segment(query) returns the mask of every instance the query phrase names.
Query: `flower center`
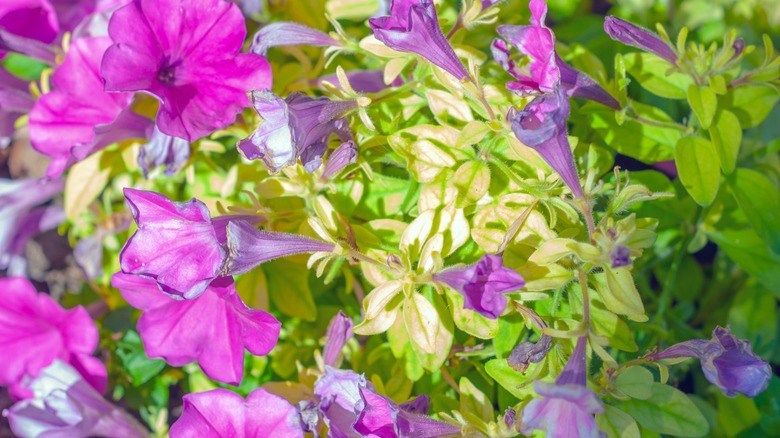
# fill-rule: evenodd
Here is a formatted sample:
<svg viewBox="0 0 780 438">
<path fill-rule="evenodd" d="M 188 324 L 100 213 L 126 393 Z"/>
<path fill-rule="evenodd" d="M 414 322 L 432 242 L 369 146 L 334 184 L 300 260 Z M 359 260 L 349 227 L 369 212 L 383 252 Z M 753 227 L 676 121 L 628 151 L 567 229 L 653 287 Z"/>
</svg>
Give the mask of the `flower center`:
<svg viewBox="0 0 780 438">
<path fill-rule="evenodd" d="M 158 73 L 158 80 L 164 85 L 169 87 L 173 85 L 175 78 L 175 73 L 176 67 L 165 63 L 161 68 Z"/>
</svg>

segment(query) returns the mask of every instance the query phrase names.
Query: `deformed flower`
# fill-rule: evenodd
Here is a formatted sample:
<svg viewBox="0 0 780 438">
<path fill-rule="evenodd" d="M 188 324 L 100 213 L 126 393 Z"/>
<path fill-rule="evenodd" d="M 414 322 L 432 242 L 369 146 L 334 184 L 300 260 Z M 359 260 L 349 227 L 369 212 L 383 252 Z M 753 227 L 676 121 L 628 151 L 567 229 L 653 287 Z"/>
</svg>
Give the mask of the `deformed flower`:
<svg viewBox="0 0 780 438">
<path fill-rule="evenodd" d="M 551 93 L 536 97 L 520 111 L 510 108 L 507 118 L 516 137 L 524 144 L 534 149 L 558 174 L 576 197 L 583 197 L 583 193 L 567 136 L 566 123 L 570 113 L 570 106 L 568 100 L 559 87 Z"/>
<path fill-rule="evenodd" d="M 591 437 L 596 438 L 600 436 L 593 414 L 604 412 L 604 407 L 597 394 L 586 386 L 586 355 L 587 337 L 583 336 L 578 339 L 576 346 L 564 369 L 554 383 L 535 381 L 534 386 L 536 392 L 543 398 L 533 400 L 523 409 L 519 423 L 519 431 L 526 435 L 531 435 L 534 430 L 544 430 L 547 437 L 557 438 L 570 437 Z"/>
<path fill-rule="evenodd" d="M 131 416 L 107 401 L 83 379 L 75 369 L 58 359 L 42 371 L 39 376 L 26 383 L 34 398 L 18 402 L 3 413 L 15 435 L 21 437 L 86 437 L 97 436 L 139 438 L 147 437 L 148 433 L 141 424 Z"/>
<path fill-rule="evenodd" d="M 487 254 L 476 263 L 466 266 L 449 268 L 433 275 L 433 280 L 447 285 L 461 294 L 464 298 L 464 307 L 475 311 L 488 318 L 495 319 L 499 317 L 506 307 L 508 301 L 504 294 L 513 291 L 521 289 L 526 283 L 520 274 L 513 270 L 503 266 L 503 258 L 499 255 Z"/>
<path fill-rule="evenodd" d="M 718 387 L 726 396 L 735 397 L 739 392 L 749 397 L 755 397 L 767 388 L 772 377 L 772 369 L 768 363 L 753 352 L 749 342 L 738 338 L 731 333 L 729 329 L 718 326 L 713 330 L 711 340 L 696 339 L 679 343 L 649 356 L 654 360 L 691 357 L 699 359 L 705 376 L 710 382 Z"/>
<path fill-rule="evenodd" d="M 282 168 L 294 164 L 300 157 L 306 171 L 313 172 L 321 165 L 323 155 L 327 147 L 327 142 L 331 135 L 335 134 L 343 141 L 352 140 L 352 135 L 344 118 L 347 113 L 357 107 L 356 101 L 332 101 L 324 97 L 314 98 L 298 93 L 292 93 L 284 100 L 270 91 L 254 90 L 251 96 L 252 103 L 264 122 L 249 137 L 238 142 L 238 150 L 249 160 L 262 159 L 269 171 L 276 172 Z"/>
<path fill-rule="evenodd" d="M 20 277 L 0 278 L 0 290 L 3 296 L 0 305 L 0 355 L 3 359 L 0 363 L 0 386 L 9 386 L 11 393 L 20 398 L 29 398 L 32 394 L 24 385 L 26 379 L 38 377 L 42 370 L 59 358 L 78 370 L 89 383 L 100 392 L 106 389 L 107 375 L 105 365 L 92 355 L 98 345 L 98 332 L 94 322 L 85 309 L 81 306 L 66 310 L 47 294 L 37 292 L 32 284 L 26 279 Z"/>
<path fill-rule="evenodd" d="M 352 320 L 341 311 L 336 315 L 330 322 L 326 335 L 326 343 L 322 354 L 324 364 L 330 366 L 336 366 L 337 361 L 342 349 L 346 343 L 353 335 L 352 330 L 353 324 Z"/>
<path fill-rule="evenodd" d="M 112 285 L 120 291 L 123 297 L 130 305 L 143 311 L 137 325 L 147 356 L 162 358 L 172 366 L 182 366 L 192 362 L 197 362 L 205 374 L 213 380 L 238 386 L 242 379 L 244 368 L 244 349 L 255 355 L 262 356 L 268 354 L 276 344 L 279 336 L 281 324 L 269 313 L 247 307 L 236 292 L 234 283 L 230 277 L 221 277 L 213 281 L 200 296 L 186 300 L 176 299 L 160 292 L 152 280 L 117 272 L 112 279 Z"/>
<path fill-rule="evenodd" d="M 369 23 L 377 39 L 392 49 L 397 51 L 417 54 L 456 77 L 460 82 L 469 77 L 468 73 L 441 30 L 433 0 L 393 0 L 390 9 L 390 16 L 369 19 Z"/>
<path fill-rule="evenodd" d="M 619 41 L 624 44 L 644 50 L 662 58 L 674 65 L 677 63 L 678 56 L 674 49 L 666 42 L 653 32 L 630 22 L 614 16 L 607 16 L 604 22 L 604 31 L 614 40 Z"/>
<path fill-rule="evenodd" d="M 191 142 L 233 122 L 237 113 L 248 104 L 245 93 L 252 89 L 268 89 L 271 84 L 271 70 L 266 60 L 254 54 L 239 54 L 246 34 L 244 19 L 237 5 L 220 0 L 134 0 L 113 13 L 108 32 L 115 43 L 106 52 L 102 62 L 101 71 L 106 91 L 145 91 L 156 97 L 161 103 L 157 116 L 157 125 L 162 132 Z"/>
<path fill-rule="evenodd" d="M 250 51 L 258 55 L 265 56 L 269 48 L 281 46 L 295 46 L 299 45 L 318 46 L 332 46 L 339 47 L 343 44 L 325 33 L 296 22 L 275 22 L 264 26 L 256 32 L 252 40 Z"/>
<path fill-rule="evenodd" d="M 124 192 L 130 209 L 138 229 L 126 243 L 120 254 L 120 265 L 123 272 L 154 280 L 161 290 L 171 295 L 190 299 L 200 296 L 212 281 L 219 276 L 224 264 L 226 253 L 219 241 L 207 207 L 200 200 L 192 199 L 187 202 L 174 202 L 162 195 L 157 193 L 126 188 Z"/>
<path fill-rule="evenodd" d="M 304 436 L 297 410 L 286 400 L 261 388 L 253 390 L 245 400 L 239 395 L 226 389 L 220 388 L 204 392 L 188 394 L 183 397 L 183 411 L 181 416 L 170 428 L 170 438 L 195 437 L 211 438 L 224 437 L 241 438 L 268 437 L 295 438 Z"/>
<path fill-rule="evenodd" d="M 506 360 L 510 367 L 524 374 L 531 363 L 540 363 L 547 355 L 552 346 L 552 337 L 543 333 L 537 342 L 526 341 L 515 346 Z"/>
<path fill-rule="evenodd" d="M 149 170 L 153 167 L 161 166 L 165 165 L 164 175 L 169 176 L 174 175 L 187 164 L 190 154 L 190 144 L 184 139 L 162 133 L 156 126 L 148 142 L 141 146 L 138 158 L 138 163 L 145 178 L 148 177 Z"/>
</svg>

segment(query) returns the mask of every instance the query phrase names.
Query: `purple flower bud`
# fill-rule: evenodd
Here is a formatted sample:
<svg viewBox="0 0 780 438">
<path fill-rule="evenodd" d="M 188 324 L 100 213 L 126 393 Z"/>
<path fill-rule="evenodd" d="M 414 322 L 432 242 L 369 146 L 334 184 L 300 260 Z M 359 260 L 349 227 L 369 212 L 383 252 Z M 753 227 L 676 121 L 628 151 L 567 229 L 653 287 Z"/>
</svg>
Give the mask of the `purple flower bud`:
<svg viewBox="0 0 780 438">
<path fill-rule="evenodd" d="M 0 55 L 6 52 L 16 52 L 42 61 L 52 65 L 56 63 L 56 52 L 52 46 L 42 43 L 39 39 L 29 38 L 12 33 L 8 31 L 0 24 Z M 39 23 L 33 23 L 31 27 L 37 27 Z"/>
<path fill-rule="evenodd" d="M 428 395 L 422 394 L 411 400 L 403 403 L 399 405 L 400 409 L 412 414 L 426 415 L 430 408 L 430 398 Z"/>
<path fill-rule="evenodd" d="M 251 96 L 252 103 L 263 121 L 251 136 L 238 142 L 238 150 L 249 160 L 262 159 L 271 173 L 293 164 L 300 158 L 307 171 L 311 172 L 320 166 L 322 155 L 327 147 L 327 142 L 331 135 L 335 134 L 343 141 L 352 140 L 352 135 L 343 116 L 358 105 L 353 101 L 332 101 L 326 98 L 312 98 L 299 93 L 293 93 L 284 100 L 269 91 L 254 90 Z"/>
<path fill-rule="evenodd" d="M 576 197 L 582 197 L 583 194 L 566 131 L 566 122 L 570 112 L 569 101 L 559 87 L 552 93 L 537 97 L 528 104 L 520 112 L 511 107 L 507 117 L 516 136 L 522 143 L 534 149 L 559 175 Z"/>
<path fill-rule="evenodd" d="M 204 392 L 185 395 L 182 416 L 171 426 L 170 433 L 171 438 L 190 437 L 257 437 L 261 436 L 300 437 L 304 436 L 297 410 L 286 400 L 261 388 L 256 389 L 249 394 L 245 400 L 239 395 L 226 389 L 220 388 Z"/>
<path fill-rule="evenodd" d="M 326 181 L 331 179 L 348 165 L 352 163 L 356 162 L 358 150 L 353 141 L 347 141 L 334 150 L 330 155 L 326 163 L 321 176 L 321 180 Z"/>
<path fill-rule="evenodd" d="M 294 46 L 298 45 L 319 46 L 332 46 L 341 47 L 342 43 L 334 39 L 325 33 L 296 22 L 275 22 L 267 25 L 258 30 L 254 36 L 250 48 L 250 52 L 258 55 L 265 56 L 269 48 L 281 46 Z"/>
<path fill-rule="evenodd" d="M 131 438 L 140 438 L 148 436 L 148 432 L 132 417 L 107 401 L 80 376 L 78 372 L 64 362 L 57 359 L 27 384 L 34 394 L 34 399 L 26 400 L 17 403 L 2 413 L 7 418 L 11 429 L 16 436 L 24 437 L 39 436 L 76 437 L 99 436 L 119 436 Z"/>
<path fill-rule="evenodd" d="M 126 188 L 124 192 L 134 219 L 139 228 L 129 239 L 120 253 L 120 264 L 122 272 L 136 275 L 156 281 L 160 289 L 168 294 L 190 299 L 200 296 L 212 281 L 219 276 L 224 263 L 226 254 L 219 242 L 207 208 L 202 202 L 196 199 L 181 203 L 173 202 L 164 196 L 157 193 Z"/>
<path fill-rule="evenodd" d="M 502 257 L 498 255 L 486 254 L 476 264 L 460 267 L 450 268 L 433 275 L 433 280 L 447 285 L 455 290 L 464 297 L 464 307 L 478 312 L 484 316 L 493 319 L 497 319 L 507 306 L 507 299 L 503 294 L 520 289 L 525 285 L 524 279 L 514 270 L 504 267 Z"/>
<path fill-rule="evenodd" d="M 649 30 L 614 16 L 609 16 L 605 18 L 604 27 L 606 33 L 614 40 L 622 42 L 624 44 L 638 48 L 654 54 L 666 60 L 672 64 L 676 65 L 678 56 L 673 48 L 653 32 Z"/>
<path fill-rule="evenodd" d="M 768 386 L 773 373 L 769 364 L 753 352 L 749 342 L 738 338 L 731 333 L 729 329 L 718 326 L 713 330 L 711 341 L 696 339 L 679 343 L 649 357 L 655 360 L 690 357 L 699 359 L 705 376 L 711 383 L 715 385 L 727 396 L 733 397 L 740 393 L 752 398 L 764 391 Z"/>
<path fill-rule="evenodd" d="M 481 3 L 481 10 L 484 11 L 493 7 L 503 2 L 505 0 L 482 0 Z"/>
<path fill-rule="evenodd" d="M 261 231 L 245 221 L 229 222 L 227 229 L 227 245 L 229 252 L 226 268 L 227 275 L 236 275 L 248 272 L 258 265 L 276 258 L 304 253 L 319 252 L 332 252 L 336 245 L 329 243 L 291 234 Z"/>
<path fill-rule="evenodd" d="M 519 426 L 520 432 L 530 436 L 533 430 L 542 430 L 546 432 L 546 436 L 555 437 L 566 437 L 570 436 L 598 438 L 600 435 L 593 414 L 604 412 L 604 407 L 597 394 L 586 386 L 586 354 L 587 336 L 578 338 L 577 344 L 566 366 L 555 383 L 535 381 L 534 386 L 537 392 L 543 398 L 532 400 L 523 410 Z"/>
<path fill-rule="evenodd" d="M 515 346 L 506 360 L 510 367 L 524 374 L 531 363 L 537 363 L 542 361 L 546 356 L 552 346 L 552 337 L 543 333 L 540 339 L 536 342 L 525 341 Z"/>
<path fill-rule="evenodd" d="M 168 135 L 160 131 L 156 124 L 152 135 L 148 142 L 141 146 L 138 161 L 140 167 L 145 178 L 147 178 L 149 170 L 153 167 L 165 165 L 166 167 L 164 173 L 167 177 L 174 175 L 187 164 L 190 154 L 190 144 L 186 140 L 173 136 Z"/>
<path fill-rule="evenodd" d="M 7 72 L 5 69 L 0 69 L 0 149 L 4 149 L 11 144 L 13 135 L 15 131 L 15 123 L 18 118 L 30 111 L 36 101 L 29 92 L 29 86 L 28 82 L 20 79 Z"/>
<path fill-rule="evenodd" d="M 632 261 L 630 257 L 630 249 L 623 245 L 618 245 L 612 248 L 610 253 L 610 257 L 612 261 L 611 268 L 617 268 L 631 265 Z"/>
<path fill-rule="evenodd" d="M 343 347 L 346 343 L 353 335 L 352 331 L 353 321 L 340 310 L 338 313 L 331 321 L 327 331 L 327 338 L 325 346 L 323 350 L 323 360 L 326 366 L 336 366 L 337 361 Z"/>
<path fill-rule="evenodd" d="M 732 47 L 734 51 L 734 54 L 731 59 L 733 60 L 734 59 L 740 56 L 744 50 L 745 44 L 744 40 L 741 38 L 739 38 L 734 41 Z"/>
<path fill-rule="evenodd" d="M 516 418 L 517 415 L 515 410 L 512 408 L 507 408 L 504 415 L 504 422 L 507 428 L 511 430 L 515 429 L 517 419 Z"/>
<path fill-rule="evenodd" d="M 346 72 L 346 76 L 353 90 L 359 93 L 376 93 L 386 89 L 388 86 L 397 87 L 404 83 L 402 76 L 397 77 L 391 84 L 387 85 L 384 81 L 384 74 L 383 70 L 367 70 L 365 71 L 356 71 Z M 321 87 L 324 80 L 342 89 L 336 74 L 332 74 L 312 80 L 311 83 L 316 86 Z"/>
<path fill-rule="evenodd" d="M 369 23 L 377 39 L 396 51 L 417 54 L 451 74 L 461 82 L 469 76 L 462 63 L 443 34 L 439 26 L 436 10 L 432 0 L 393 0 L 390 11 L 390 16 L 369 19 Z"/>
</svg>

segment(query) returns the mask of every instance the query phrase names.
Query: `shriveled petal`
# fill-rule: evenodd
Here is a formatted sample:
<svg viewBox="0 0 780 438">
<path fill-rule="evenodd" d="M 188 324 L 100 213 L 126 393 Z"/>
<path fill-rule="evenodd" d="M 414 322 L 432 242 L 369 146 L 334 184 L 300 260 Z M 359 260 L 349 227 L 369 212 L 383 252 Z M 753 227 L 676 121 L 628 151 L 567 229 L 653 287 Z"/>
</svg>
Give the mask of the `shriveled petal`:
<svg viewBox="0 0 780 438">
<path fill-rule="evenodd" d="M 171 176 L 175 174 L 189 161 L 190 151 L 190 145 L 186 140 L 172 136 L 163 133 L 155 126 L 153 133 L 148 143 L 141 146 L 138 161 L 144 177 L 148 177 L 149 170 L 153 167 L 161 166 L 165 166 L 164 175 Z"/>
<path fill-rule="evenodd" d="M 268 91 L 256 90 L 252 92 L 251 99 L 256 111 L 264 120 L 250 137 L 239 142 L 238 147 L 239 151 L 249 160 L 262 159 L 271 172 L 276 172 L 281 168 L 295 162 L 299 153 L 298 145 L 293 142 L 293 135 L 290 123 L 289 109 L 285 100 Z"/>
</svg>

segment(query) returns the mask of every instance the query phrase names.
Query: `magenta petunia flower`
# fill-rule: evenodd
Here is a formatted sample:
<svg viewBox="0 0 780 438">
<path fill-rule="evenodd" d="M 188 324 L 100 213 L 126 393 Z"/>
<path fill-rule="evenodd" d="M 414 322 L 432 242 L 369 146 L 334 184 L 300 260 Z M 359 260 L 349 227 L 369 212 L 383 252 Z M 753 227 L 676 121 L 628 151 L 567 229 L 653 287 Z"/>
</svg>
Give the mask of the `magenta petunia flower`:
<svg viewBox="0 0 780 438">
<path fill-rule="evenodd" d="M 464 298 L 464 307 L 478 312 L 484 316 L 493 319 L 498 318 L 506 307 L 508 300 L 503 294 L 520 289 L 525 285 L 524 279 L 515 271 L 503 266 L 503 258 L 499 255 L 487 254 L 476 263 L 466 266 L 450 268 L 433 275 L 433 280 L 445 284 L 460 293 Z"/>
<path fill-rule="evenodd" d="M 225 261 L 226 253 L 219 241 L 207 207 L 200 201 L 196 199 L 180 203 L 172 201 L 162 195 L 157 193 L 126 188 L 124 192 L 134 219 L 139 228 L 126 243 L 120 254 L 120 264 L 122 272 L 137 275 L 154 280 L 161 290 L 171 295 L 192 299 L 202 294 L 213 280 L 218 277 Z"/>
<path fill-rule="evenodd" d="M 559 175 L 576 197 L 582 197 L 583 193 L 580 183 L 578 174 L 568 139 L 566 123 L 570 113 L 570 103 L 560 88 L 556 88 L 555 92 L 536 97 L 520 111 L 510 108 L 507 118 L 516 137 L 524 144 L 534 149 Z"/>
<path fill-rule="evenodd" d="M 0 363 L 0 386 L 9 386 L 11 393 L 20 398 L 28 398 L 33 394 L 22 386 L 26 379 L 35 377 L 56 359 L 60 359 L 73 366 L 99 393 L 105 390 L 107 382 L 107 371 L 102 362 L 91 356 L 98 345 L 98 333 L 97 328 L 86 310 L 80 306 L 68 310 L 64 309 L 47 294 L 37 292 L 29 281 L 20 277 L 0 278 L 0 289 L 3 293 L 0 302 L 0 355 L 3 359 Z"/>
<path fill-rule="evenodd" d="M 264 26 L 254 35 L 250 49 L 251 52 L 262 56 L 265 56 L 269 48 L 273 47 L 286 46 L 306 45 L 311 46 L 333 46 L 340 47 L 342 44 L 325 33 L 296 22 L 274 22 Z"/>
<path fill-rule="evenodd" d="M 729 329 L 718 326 L 713 330 L 711 340 L 696 339 L 679 343 L 650 356 L 655 360 L 690 357 L 699 359 L 705 376 L 710 382 L 718 387 L 726 396 L 735 397 L 738 393 L 742 393 L 749 397 L 755 397 L 767 388 L 772 377 L 772 370 L 770 364 L 754 353 L 749 342 L 738 338 L 731 333 Z"/>
<path fill-rule="evenodd" d="M 187 300 L 181 300 L 161 293 L 153 281 L 141 277 L 118 273 L 112 277 L 112 285 L 118 289 L 130 305 L 143 311 L 137 325 L 138 331 L 143 341 L 147 356 L 155 358 L 162 358 L 172 366 L 182 366 L 192 362 L 197 362 L 205 374 L 213 380 L 234 385 L 239 385 L 243 377 L 244 363 L 244 349 L 255 355 L 261 356 L 269 353 L 276 344 L 279 336 L 281 324 L 269 313 L 247 307 L 236 292 L 234 283 L 230 277 L 221 277 L 213 281 L 201 296 Z"/>
<path fill-rule="evenodd" d="M 170 428 L 170 438 L 218 438 L 222 437 L 241 438 L 268 437 L 295 438 L 304 436 L 297 410 L 286 400 L 259 387 L 251 392 L 245 400 L 239 395 L 226 389 L 216 389 L 204 392 L 185 395 L 182 415 Z"/>
<path fill-rule="evenodd" d="M 58 35 L 60 28 L 56 12 L 48 0 L 5 0 L 0 3 L 0 28 L 12 34 L 46 43 L 52 43 Z"/>
<path fill-rule="evenodd" d="M 433 0 L 392 0 L 389 16 L 369 19 L 369 23 L 377 39 L 394 50 L 402 52 L 417 54 L 451 74 L 456 78 L 461 81 L 469 77 L 468 73 L 441 30 Z"/>
<path fill-rule="evenodd" d="M 112 14 L 108 32 L 115 43 L 106 51 L 101 68 L 106 91 L 144 91 L 156 97 L 161 103 L 157 116 L 157 125 L 162 132 L 191 142 L 229 125 L 241 109 L 249 104 L 246 94 L 251 89 L 268 89 L 271 85 L 271 68 L 264 58 L 253 54 L 239 54 L 246 34 L 244 19 L 237 5 L 220 0 L 134 0 Z"/>
<path fill-rule="evenodd" d="M 499 34 L 517 48 L 521 53 L 529 58 L 528 71 L 527 75 L 511 58 L 509 48 L 503 40 L 495 40 L 491 47 L 494 58 L 504 69 L 519 81 L 509 82 L 506 86 L 512 91 L 519 94 L 535 94 L 552 93 L 556 87 L 560 86 L 567 96 L 589 99 L 619 110 L 620 104 L 604 89 L 584 73 L 570 67 L 558 57 L 555 51 L 555 35 L 544 23 L 547 12 L 546 0 L 533 0 L 528 4 L 532 14 L 530 26 L 501 25 L 498 29 Z"/>
<path fill-rule="evenodd" d="M 87 437 L 96 436 L 134 438 L 148 437 L 148 432 L 134 418 L 107 401 L 96 391 L 69 365 L 59 360 L 55 361 L 43 370 L 40 375 L 26 383 L 34 398 L 20 401 L 2 413 L 8 418 L 9 426 L 16 436 L 23 437 Z"/>
<path fill-rule="evenodd" d="M 356 101 L 332 101 L 326 97 L 314 98 L 296 92 L 283 99 L 269 91 L 254 90 L 251 96 L 252 103 L 263 121 L 250 137 L 242 140 L 238 143 L 238 149 L 249 160 L 262 159 L 269 171 L 276 172 L 282 168 L 296 163 L 299 158 L 307 171 L 312 172 L 320 166 L 331 135 L 335 134 L 343 141 L 353 140 L 345 115 L 357 106 Z"/>
<path fill-rule="evenodd" d="M 52 159 L 47 171 L 47 176 L 56 177 L 62 174 L 70 165 L 105 146 L 124 139 L 145 137 L 152 122 L 134 113 L 128 108 L 132 100 L 132 95 L 128 93 L 105 93 L 98 70 L 103 53 L 112 42 L 106 37 L 81 38 L 72 41 L 63 63 L 55 71 L 51 78 L 52 91 L 40 97 L 29 114 L 30 142 L 36 150 Z"/>
<path fill-rule="evenodd" d="M 638 48 L 654 54 L 676 66 L 678 56 L 674 49 L 657 35 L 649 30 L 614 16 L 607 16 L 604 22 L 604 31 L 614 40 L 619 41 L 624 44 Z"/>
<path fill-rule="evenodd" d="M 526 435 L 531 435 L 534 430 L 545 430 L 545 436 L 553 438 L 574 437 L 587 437 L 598 438 L 600 434 L 593 414 L 604 412 L 603 404 L 595 392 L 586 386 L 586 355 L 587 337 L 580 337 L 572 354 L 564 369 L 554 383 L 535 381 L 534 386 L 537 392 L 542 398 L 533 400 L 523 409 L 520 421 L 520 432 Z"/>
</svg>

